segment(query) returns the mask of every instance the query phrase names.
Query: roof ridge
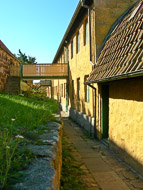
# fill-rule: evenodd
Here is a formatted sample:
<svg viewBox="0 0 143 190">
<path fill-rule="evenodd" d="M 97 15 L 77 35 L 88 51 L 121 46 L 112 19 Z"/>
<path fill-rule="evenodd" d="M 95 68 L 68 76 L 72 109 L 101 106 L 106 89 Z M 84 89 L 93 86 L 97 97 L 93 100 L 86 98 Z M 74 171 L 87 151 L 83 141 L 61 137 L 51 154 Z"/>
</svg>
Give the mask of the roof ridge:
<svg viewBox="0 0 143 190">
<path fill-rule="evenodd" d="M 0 41 L 0 47 L 4 49 L 5 51 L 13 55 L 11 52 L 1 40 Z"/>
</svg>

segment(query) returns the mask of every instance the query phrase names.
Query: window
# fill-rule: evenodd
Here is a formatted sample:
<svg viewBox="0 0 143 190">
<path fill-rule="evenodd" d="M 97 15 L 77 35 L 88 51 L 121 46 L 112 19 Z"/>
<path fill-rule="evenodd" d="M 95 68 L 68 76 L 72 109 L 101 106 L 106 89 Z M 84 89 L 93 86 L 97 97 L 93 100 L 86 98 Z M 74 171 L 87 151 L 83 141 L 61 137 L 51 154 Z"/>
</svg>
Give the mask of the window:
<svg viewBox="0 0 143 190">
<path fill-rule="evenodd" d="M 76 47 L 77 49 L 76 50 L 77 54 L 80 50 L 80 33 L 78 31 L 77 38 L 77 43 Z"/>
<path fill-rule="evenodd" d="M 65 63 L 68 63 L 69 59 L 69 50 L 66 46 L 65 51 Z"/>
<path fill-rule="evenodd" d="M 88 42 L 89 38 L 89 32 L 88 19 L 86 19 L 84 29 L 84 44 L 85 46 Z"/>
<path fill-rule="evenodd" d="M 80 78 L 78 78 L 77 81 L 77 99 L 80 100 Z"/>
<path fill-rule="evenodd" d="M 66 83 L 64 83 L 64 99 L 66 96 Z"/>
<path fill-rule="evenodd" d="M 72 99 L 74 99 L 74 80 L 72 80 Z"/>
<path fill-rule="evenodd" d="M 85 102 L 89 103 L 90 99 L 90 89 L 88 85 L 85 85 Z M 84 81 L 86 81 L 89 76 L 87 74 L 84 78 Z"/>
<path fill-rule="evenodd" d="M 61 84 L 61 97 L 63 97 L 63 84 Z"/>
<path fill-rule="evenodd" d="M 73 39 L 71 42 L 71 60 L 73 57 Z"/>
</svg>

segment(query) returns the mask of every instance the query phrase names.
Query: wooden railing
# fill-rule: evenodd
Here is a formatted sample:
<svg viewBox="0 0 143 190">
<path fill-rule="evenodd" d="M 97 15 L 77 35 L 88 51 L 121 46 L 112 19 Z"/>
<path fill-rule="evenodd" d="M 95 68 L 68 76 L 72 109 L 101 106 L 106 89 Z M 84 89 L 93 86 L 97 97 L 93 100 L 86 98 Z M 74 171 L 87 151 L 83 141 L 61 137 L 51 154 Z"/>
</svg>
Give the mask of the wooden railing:
<svg viewBox="0 0 143 190">
<path fill-rule="evenodd" d="M 24 65 L 23 64 L 22 69 L 20 65 L 18 66 L 10 66 L 10 76 L 14 76 L 29 77 L 54 77 L 52 78 L 57 77 L 64 77 L 68 76 L 68 64 L 28 64 L 30 65 L 26 64 L 28 65 Z M 21 70 L 21 74 L 20 72 Z"/>
<path fill-rule="evenodd" d="M 17 66 L 13 65 L 10 65 L 10 76 L 19 76 L 20 70 L 20 65 L 15 65 Z"/>
<path fill-rule="evenodd" d="M 34 77 L 38 76 L 38 77 L 42 76 L 40 77 L 48 76 L 52 77 L 57 76 L 68 76 L 68 64 L 34 64 L 32 65 L 28 64 L 30 65 L 23 65 L 23 77 Z"/>
</svg>

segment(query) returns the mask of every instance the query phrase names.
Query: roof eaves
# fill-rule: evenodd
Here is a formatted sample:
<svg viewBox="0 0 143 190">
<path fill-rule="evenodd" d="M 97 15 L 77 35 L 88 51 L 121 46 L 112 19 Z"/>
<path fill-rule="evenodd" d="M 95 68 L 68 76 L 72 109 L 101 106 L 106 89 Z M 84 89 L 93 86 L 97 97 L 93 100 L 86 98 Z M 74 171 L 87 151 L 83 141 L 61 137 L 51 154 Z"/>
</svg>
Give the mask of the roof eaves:
<svg viewBox="0 0 143 190">
<path fill-rule="evenodd" d="M 82 6 L 81 7 L 81 3 L 79 0 L 79 2 L 74 13 L 70 22 L 67 29 L 61 42 L 55 56 L 52 62 L 52 63 L 56 62 L 56 60 L 60 52 L 60 51 L 64 44 L 68 34 L 77 16 Z"/>
<path fill-rule="evenodd" d="M 119 76 L 114 76 L 106 78 L 94 80 L 92 81 L 88 81 L 83 84 L 89 85 L 88 84 L 96 83 L 100 83 L 111 82 L 111 81 L 123 79 L 135 77 L 143 76 L 143 70 L 139 70 L 141 71 L 135 71 L 130 73 L 118 75 Z"/>
</svg>

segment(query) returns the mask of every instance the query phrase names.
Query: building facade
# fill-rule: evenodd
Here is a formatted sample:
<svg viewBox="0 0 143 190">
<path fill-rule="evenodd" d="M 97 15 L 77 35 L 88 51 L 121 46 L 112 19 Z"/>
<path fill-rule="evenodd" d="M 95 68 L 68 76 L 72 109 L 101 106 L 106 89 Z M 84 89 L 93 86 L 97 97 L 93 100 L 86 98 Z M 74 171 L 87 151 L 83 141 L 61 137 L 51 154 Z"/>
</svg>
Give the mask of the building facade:
<svg viewBox="0 0 143 190">
<path fill-rule="evenodd" d="M 98 138 L 108 139 L 110 148 L 116 152 L 120 157 L 128 163 L 139 172 L 143 175 L 143 112 L 142 108 L 143 106 L 143 91 L 142 87 L 143 83 L 143 1 L 141 0 L 136 3 L 133 7 L 126 12 L 117 23 L 108 37 L 101 52 L 96 65 L 94 69 L 91 73 L 86 83 L 86 84 L 96 86 L 96 92 L 98 97 L 98 101 L 100 106 L 96 109 L 97 115 L 96 130 Z"/>
<path fill-rule="evenodd" d="M 93 88 L 91 88 L 84 84 L 93 68 L 98 58 L 103 45 L 107 37 L 109 32 L 114 26 L 118 20 L 121 15 L 131 7 L 137 0 L 131 0 L 123 1 L 119 0 L 115 1 L 111 0 L 108 1 L 104 0 L 97 0 L 91 1 L 83 0 L 85 1 L 80 1 L 76 9 L 63 38 L 60 45 L 54 58 L 53 63 L 69 63 L 69 80 L 52 80 L 52 93 L 54 98 L 58 100 L 61 104 L 62 109 L 68 111 L 70 115 L 70 117 L 88 131 L 91 136 L 98 136 L 100 139 L 102 135 L 101 132 L 97 129 L 100 124 L 101 120 L 99 115 L 101 106 L 100 103 L 100 94 L 97 92 L 101 89 L 98 89 L 98 85 L 95 84 Z"/>
</svg>

